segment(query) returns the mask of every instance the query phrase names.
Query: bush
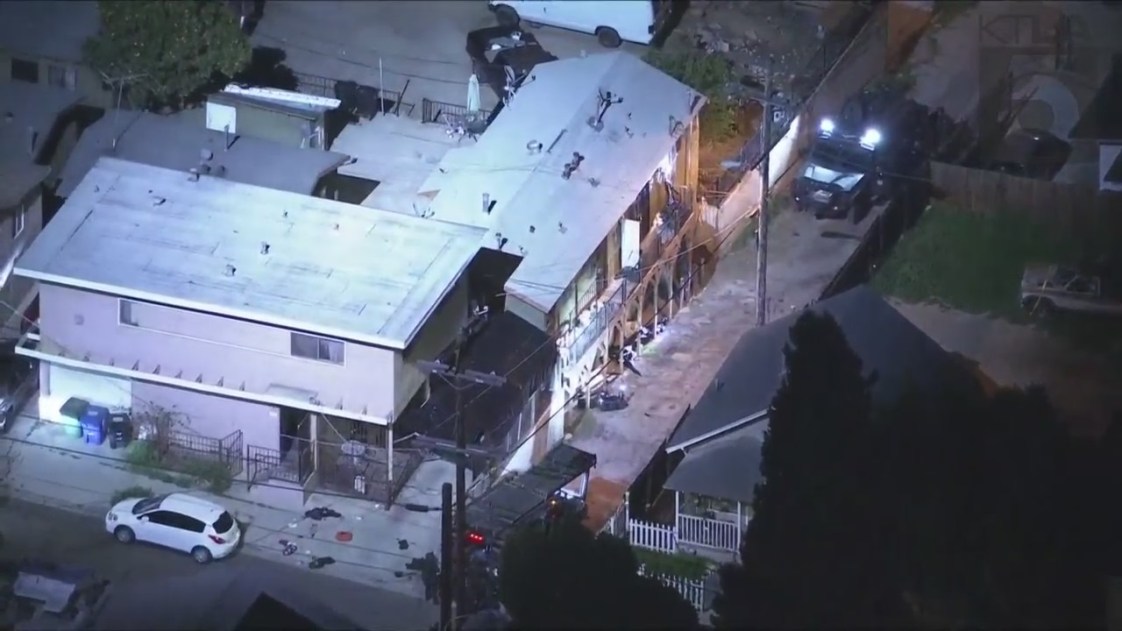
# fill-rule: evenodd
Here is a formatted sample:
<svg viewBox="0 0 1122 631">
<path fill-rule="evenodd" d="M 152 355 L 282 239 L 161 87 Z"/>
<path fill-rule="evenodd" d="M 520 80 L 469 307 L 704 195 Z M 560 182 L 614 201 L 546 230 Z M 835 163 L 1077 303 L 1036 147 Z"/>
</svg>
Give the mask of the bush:
<svg viewBox="0 0 1122 631">
<path fill-rule="evenodd" d="M 117 490 L 113 494 L 110 499 L 110 504 L 114 505 L 126 499 L 139 498 L 146 498 L 153 497 L 155 494 L 151 488 L 137 485 Z"/>
<path fill-rule="evenodd" d="M 703 138 L 710 141 L 720 141 L 728 138 L 736 132 L 736 116 L 738 104 L 729 98 L 727 93 L 728 85 L 734 81 L 732 69 L 728 62 L 720 56 L 706 54 L 701 51 L 695 51 L 672 53 L 660 50 L 651 50 L 645 58 L 648 63 L 704 95 L 708 100 L 701 113 L 700 125 Z"/>
<path fill-rule="evenodd" d="M 198 457 L 185 457 L 165 460 L 160 455 L 156 445 L 147 441 L 138 441 L 129 446 L 125 459 L 131 469 L 150 478 L 185 488 L 204 486 L 209 492 L 222 493 L 229 489 L 233 481 L 233 477 L 229 470 L 222 463 Z M 172 471 L 184 475 L 172 475 Z"/>
<path fill-rule="evenodd" d="M 698 556 L 680 553 L 670 554 L 642 548 L 632 548 L 636 558 L 649 575 L 657 575 L 675 577 L 691 580 L 699 580 L 704 578 L 711 572 L 711 566 L 709 561 Z"/>
</svg>

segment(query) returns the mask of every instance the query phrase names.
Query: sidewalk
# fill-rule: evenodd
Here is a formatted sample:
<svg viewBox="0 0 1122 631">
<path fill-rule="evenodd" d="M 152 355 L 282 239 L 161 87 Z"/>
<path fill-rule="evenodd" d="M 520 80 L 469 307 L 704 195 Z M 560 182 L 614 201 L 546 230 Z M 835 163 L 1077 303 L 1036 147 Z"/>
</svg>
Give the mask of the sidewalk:
<svg viewBox="0 0 1122 631">
<path fill-rule="evenodd" d="M 289 565 L 306 567 L 313 558 L 330 556 L 337 562 L 315 571 L 415 597 L 417 609 L 436 615 L 436 606 L 422 600 L 424 592 L 418 572 L 406 569 L 407 563 L 431 551 L 439 554 L 440 498 L 406 487 L 399 502 L 412 503 L 436 509 L 429 512 L 409 511 L 397 505 L 388 511 L 371 502 L 356 498 L 313 494 L 305 508 L 330 507 L 343 516 L 314 522 L 299 511 L 268 506 L 250 497 L 244 480 L 235 480 L 232 487 L 220 496 L 194 489 L 187 489 L 128 470 L 126 462 L 82 451 L 79 439 L 73 439 L 73 449 L 66 443 L 49 444 L 46 433 L 59 428 L 38 421 L 34 416 L 22 415 L 2 441 L 13 443 L 11 470 L 5 479 L 12 497 L 102 518 L 110 506 L 111 495 L 130 486 L 146 487 L 156 493 L 183 492 L 213 500 L 227 507 L 246 526 L 244 553 Z M 297 544 L 299 552 L 287 557 L 282 554 L 282 538 Z M 338 531 L 352 532 L 353 540 L 343 544 L 334 538 Z"/>
</svg>

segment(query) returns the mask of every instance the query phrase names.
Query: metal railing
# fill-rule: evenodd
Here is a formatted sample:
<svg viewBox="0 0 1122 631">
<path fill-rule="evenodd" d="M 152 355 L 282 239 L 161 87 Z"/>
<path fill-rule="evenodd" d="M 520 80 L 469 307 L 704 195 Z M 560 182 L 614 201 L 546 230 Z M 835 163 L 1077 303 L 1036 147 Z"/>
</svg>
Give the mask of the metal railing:
<svg viewBox="0 0 1122 631">
<path fill-rule="evenodd" d="M 466 106 L 423 98 L 421 103 L 422 111 L 422 123 L 446 123 L 449 119 L 456 120 L 466 118 L 469 112 Z M 482 109 L 477 112 L 480 119 L 486 120 L 490 117 L 491 111 Z"/>
<path fill-rule="evenodd" d="M 309 441 L 293 438 L 294 443 L 286 452 L 254 445 L 246 445 L 246 459 L 249 485 L 265 480 L 277 480 L 303 486 L 314 472 L 314 463 L 312 447 Z"/>
<path fill-rule="evenodd" d="M 297 91 L 305 94 L 330 98 L 336 98 L 336 86 L 341 80 L 305 73 L 292 71 L 297 81 Z M 379 99 L 386 104 L 386 113 L 399 114 L 404 106 L 407 115 L 413 111 L 414 105 L 403 101 L 405 90 L 397 91 L 380 88 L 375 88 Z"/>
<path fill-rule="evenodd" d="M 615 317 L 624 306 L 628 294 L 627 289 L 629 284 L 626 279 L 622 279 L 617 287 L 589 317 L 589 322 L 582 328 L 566 351 L 566 358 L 569 363 L 574 362 L 581 358 L 600 338 L 610 325 Z"/>
</svg>

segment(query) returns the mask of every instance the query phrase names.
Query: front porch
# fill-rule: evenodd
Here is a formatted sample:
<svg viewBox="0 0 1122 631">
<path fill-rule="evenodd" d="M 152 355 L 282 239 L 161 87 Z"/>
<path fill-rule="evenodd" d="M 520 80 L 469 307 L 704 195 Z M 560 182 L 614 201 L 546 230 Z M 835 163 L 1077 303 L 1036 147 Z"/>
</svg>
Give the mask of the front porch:
<svg viewBox="0 0 1122 631">
<path fill-rule="evenodd" d="M 685 553 L 704 557 L 718 563 L 735 562 L 738 558 L 742 536 L 751 518 L 751 508 L 743 503 L 695 494 L 673 492 L 674 512 L 669 518 L 670 524 L 631 518 L 628 495 L 602 531 L 626 538 L 633 547 L 651 550 L 668 554 Z"/>
</svg>

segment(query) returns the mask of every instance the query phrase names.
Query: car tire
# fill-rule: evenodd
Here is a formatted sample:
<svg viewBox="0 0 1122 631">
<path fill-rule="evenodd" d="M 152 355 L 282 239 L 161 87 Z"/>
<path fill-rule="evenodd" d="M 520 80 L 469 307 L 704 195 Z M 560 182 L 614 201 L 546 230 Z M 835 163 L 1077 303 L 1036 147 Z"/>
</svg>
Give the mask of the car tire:
<svg viewBox="0 0 1122 631">
<path fill-rule="evenodd" d="M 622 44 L 622 40 L 615 29 L 601 26 L 596 29 L 595 34 L 600 44 L 607 48 L 617 48 Z"/>
<path fill-rule="evenodd" d="M 1055 313 L 1055 306 L 1053 302 L 1045 298 L 1031 297 L 1023 301 L 1022 305 L 1031 317 L 1046 318 Z"/>
<path fill-rule="evenodd" d="M 500 4 L 495 7 L 495 13 L 498 24 L 503 27 L 516 28 L 520 23 L 520 16 L 514 8 L 508 5 Z"/>
<path fill-rule="evenodd" d="M 134 530 L 126 526 L 118 526 L 113 533 L 115 538 L 119 543 L 126 544 L 131 544 L 136 540 Z"/>
<path fill-rule="evenodd" d="M 207 548 L 203 546 L 197 546 L 191 550 L 191 556 L 198 564 L 208 564 L 213 560 L 213 556 Z"/>
</svg>

